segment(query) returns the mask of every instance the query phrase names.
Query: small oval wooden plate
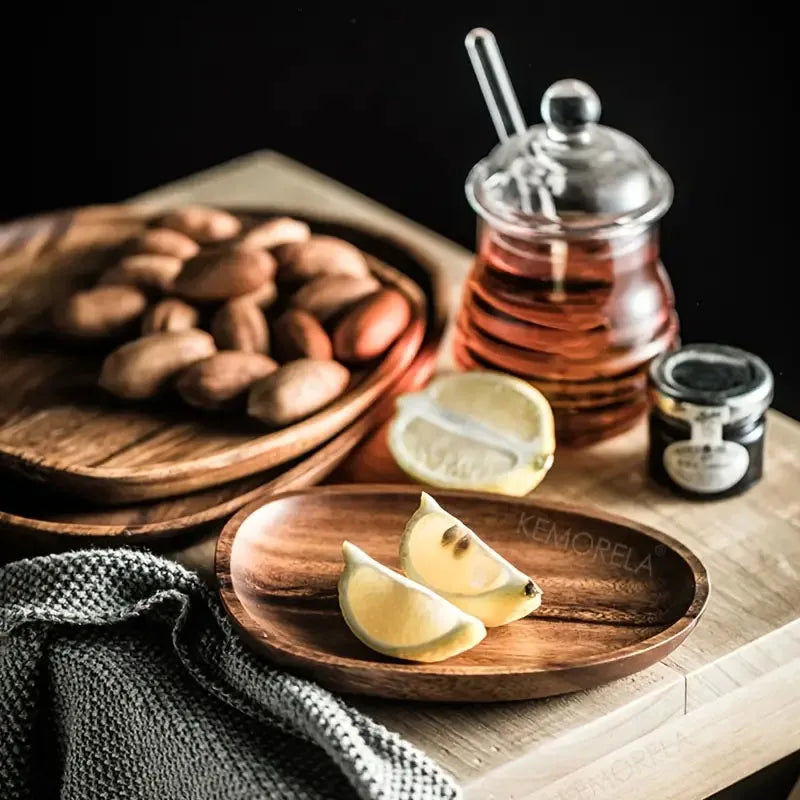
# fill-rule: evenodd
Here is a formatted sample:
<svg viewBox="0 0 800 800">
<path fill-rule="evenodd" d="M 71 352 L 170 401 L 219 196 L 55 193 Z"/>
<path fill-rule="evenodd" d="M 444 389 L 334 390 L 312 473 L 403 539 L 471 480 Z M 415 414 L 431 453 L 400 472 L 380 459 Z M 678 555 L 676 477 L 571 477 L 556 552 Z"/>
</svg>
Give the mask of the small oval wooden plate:
<svg viewBox="0 0 800 800">
<path fill-rule="evenodd" d="M 347 538 L 386 565 L 399 568 L 398 547 L 404 525 L 419 503 L 419 487 L 346 485 L 315 488 L 281 494 L 241 510 L 224 528 L 216 548 L 216 571 L 223 603 L 247 642 L 277 664 L 311 677 L 336 692 L 425 701 L 490 701 L 538 698 L 589 688 L 649 667 L 677 647 L 693 628 L 705 606 L 709 590 L 707 572 L 697 556 L 666 534 L 621 518 L 565 506 L 544 505 L 531 498 L 510 498 L 484 493 L 430 490 L 440 503 L 542 586 L 545 599 L 536 614 L 501 628 L 490 629 L 485 640 L 471 650 L 438 664 L 417 664 L 384 657 L 361 644 L 348 629 L 338 608 L 337 582 L 342 569 L 341 542 Z"/>
<path fill-rule="evenodd" d="M 305 454 L 345 428 L 367 410 L 410 365 L 423 342 L 426 326 L 426 298 L 421 288 L 401 271 L 408 263 L 425 269 L 424 260 L 402 243 L 342 222 L 307 219 L 313 230 L 351 240 L 364 251 L 373 274 L 405 294 L 413 311 L 407 328 L 379 361 L 354 374 L 350 389 L 332 404 L 306 419 L 275 432 L 241 414 L 203 414 L 167 397 L 140 404 L 117 402 L 95 387 L 101 358 L 111 349 L 68 345 L 50 331 L 49 313 L 53 303 L 75 289 L 92 284 L 101 270 L 118 259 L 121 245 L 150 221 L 148 209 L 120 206 L 79 209 L 0 225 L 0 369 L 5 387 L 0 396 L 0 467 L 99 504 L 113 505 L 173 496 L 218 485 L 257 473 Z M 258 210 L 236 211 L 248 227 L 281 212 Z"/>
</svg>

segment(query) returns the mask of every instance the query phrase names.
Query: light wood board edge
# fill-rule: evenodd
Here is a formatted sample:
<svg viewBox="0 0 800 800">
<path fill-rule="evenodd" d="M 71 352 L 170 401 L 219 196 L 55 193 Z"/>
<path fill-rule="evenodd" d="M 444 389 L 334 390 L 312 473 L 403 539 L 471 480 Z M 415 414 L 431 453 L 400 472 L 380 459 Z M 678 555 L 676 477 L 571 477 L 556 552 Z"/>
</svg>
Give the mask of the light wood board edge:
<svg viewBox="0 0 800 800">
<path fill-rule="evenodd" d="M 683 716 L 685 705 L 685 679 L 680 673 L 659 663 L 634 675 L 579 694 L 557 696 L 540 701 L 483 705 L 438 705 L 407 703 L 402 705 L 365 698 L 351 699 L 361 710 L 404 736 L 427 752 L 466 784 L 476 780 L 489 787 L 502 777 L 510 786 L 516 776 L 542 786 L 567 774 L 602 756 L 628 744 L 670 720 Z"/>
<path fill-rule="evenodd" d="M 468 800 L 496 800 L 512 796 L 516 800 L 573 800 L 578 797 L 599 800 L 618 800 L 623 797 L 641 800 L 701 800 L 756 771 L 766 763 L 777 761 L 800 748 L 800 659 L 795 659 L 776 670 L 729 694 L 716 704 L 708 704 L 685 716 L 667 723 L 627 746 L 605 756 L 542 789 L 529 791 L 522 787 L 518 778 L 511 778 L 509 783 L 495 779 L 490 788 L 478 781 L 467 785 L 465 795 Z M 755 725 L 752 713 L 754 706 L 759 709 L 759 720 Z"/>
</svg>

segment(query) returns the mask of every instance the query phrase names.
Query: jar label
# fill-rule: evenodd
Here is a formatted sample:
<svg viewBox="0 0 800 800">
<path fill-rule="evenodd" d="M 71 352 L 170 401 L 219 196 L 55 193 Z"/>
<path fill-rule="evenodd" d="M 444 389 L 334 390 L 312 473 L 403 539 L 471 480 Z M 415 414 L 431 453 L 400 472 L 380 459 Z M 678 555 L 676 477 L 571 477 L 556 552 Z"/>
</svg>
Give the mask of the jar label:
<svg viewBox="0 0 800 800">
<path fill-rule="evenodd" d="M 747 449 L 739 443 L 721 440 L 715 443 L 692 441 L 673 442 L 665 448 L 663 462 L 667 473 L 674 482 L 684 488 L 695 492 L 712 494 L 724 491 L 736 485 L 745 475 L 749 466 L 749 454 Z"/>
</svg>

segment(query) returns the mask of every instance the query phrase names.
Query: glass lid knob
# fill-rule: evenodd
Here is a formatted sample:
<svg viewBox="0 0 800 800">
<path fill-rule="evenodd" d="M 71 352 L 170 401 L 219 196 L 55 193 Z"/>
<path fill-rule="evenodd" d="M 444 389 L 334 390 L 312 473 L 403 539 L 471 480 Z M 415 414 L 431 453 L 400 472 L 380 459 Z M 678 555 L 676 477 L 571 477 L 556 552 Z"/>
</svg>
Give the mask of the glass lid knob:
<svg viewBox="0 0 800 800">
<path fill-rule="evenodd" d="M 547 126 L 547 135 L 555 141 L 564 141 L 584 138 L 588 127 L 599 120 L 601 112 L 601 105 L 598 95 L 588 84 L 576 79 L 564 79 L 552 84 L 543 95 L 541 103 L 541 115 Z"/>
</svg>

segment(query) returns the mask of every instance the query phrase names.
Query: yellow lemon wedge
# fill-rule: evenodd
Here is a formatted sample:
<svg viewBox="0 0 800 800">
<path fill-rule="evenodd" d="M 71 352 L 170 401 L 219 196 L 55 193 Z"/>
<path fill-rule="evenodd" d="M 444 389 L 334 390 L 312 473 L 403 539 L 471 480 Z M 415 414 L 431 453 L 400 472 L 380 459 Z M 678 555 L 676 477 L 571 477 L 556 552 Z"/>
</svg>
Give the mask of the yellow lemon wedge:
<svg viewBox="0 0 800 800">
<path fill-rule="evenodd" d="M 434 662 L 446 659 L 472 648 L 487 635 L 483 622 L 467 614 L 429 589 L 377 562 L 352 543 L 345 541 L 342 545 L 345 567 L 338 584 L 339 604 L 346 623 L 355 636 L 370 648 L 386 655 L 413 661 Z"/>
<path fill-rule="evenodd" d="M 497 553 L 455 517 L 447 512 L 431 497 L 423 491 L 419 507 L 407 524 L 400 544 L 400 556 L 403 570 L 409 578 L 425 585 L 467 613 L 479 619 L 488 627 L 501 626 L 528 615 L 539 607 L 543 593 L 536 583 Z"/>
<path fill-rule="evenodd" d="M 552 464 L 555 447 L 554 425 L 552 411 L 545 397 L 526 381 L 501 373 L 489 371 L 475 371 L 440 376 L 424 390 L 397 398 L 397 411 L 390 425 L 387 444 L 399 467 L 417 481 L 436 487 L 478 489 L 515 496 L 527 494 L 541 482 Z"/>
</svg>

